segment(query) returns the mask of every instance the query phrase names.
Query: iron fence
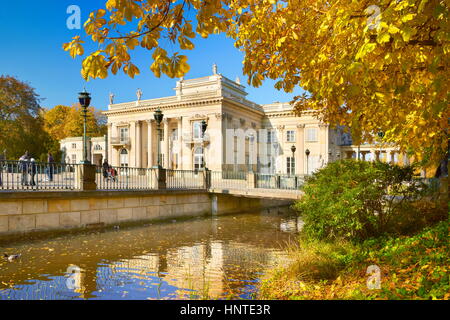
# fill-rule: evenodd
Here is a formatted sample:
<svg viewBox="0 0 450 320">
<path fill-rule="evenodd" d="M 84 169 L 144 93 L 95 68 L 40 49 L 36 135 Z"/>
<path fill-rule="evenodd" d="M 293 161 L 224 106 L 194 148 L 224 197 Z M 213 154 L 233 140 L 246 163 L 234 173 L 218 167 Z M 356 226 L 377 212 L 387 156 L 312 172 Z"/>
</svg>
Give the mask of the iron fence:
<svg viewBox="0 0 450 320">
<path fill-rule="evenodd" d="M 104 168 L 101 166 L 96 166 L 96 178 L 97 190 L 145 190 L 156 189 L 157 183 L 156 169 L 150 168 L 119 167 L 115 166 L 109 166 L 108 168 Z"/>
<path fill-rule="evenodd" d="M 211 188 L 216 189 L 248 189 L 247 180 L 248 173 L 241 171 L 211 171 Z"/>
<path fill-rule="evenodd" d="M 166 169 L 166 189 L 202 189 L 206 188 L 205 174 L 203 171 L 195 170 L 178 170 Z"/>
<path fill-rule="evenodd" d="M 289 175 L 253 173 L 242 171 L 219 171 L 179 170 L 165 169 L 166 189 L 173 189 L 223 189 L 246 190 L 254 188 L 261 189 L 299 190 L 303 184 L 305 176 L 301 175 Z M 45 163 L 26 161 L 0 161 L 0 190 L 74 190 L 78 188 L 80 177 L 78 177 L 80 164 Z M 98 190 L 147 190 L 158 189 L 158 170 L 153 168 L 142 168 L 110 166 L 106 168 L 96 166 L 95 180 Z M 252 174 L 252 181 L 248 180 Z"/>
<path fill-rule="evenodd" d="M 305 175 L 294 175 L 272 174 L 267 174 L 255 173 L 255 184 L 256 188 L 269 189 L 298 190 L 304 183 L 305 179 Z"/>
<path fill-rule="evenodd" d="M 50 163 L 26 161 L 13 161 L 7 160 L 0 162 L 0 190 L 71 190 L 76 189 L 76 177 L 79 164 L 72 164 Z"/>
</svg>

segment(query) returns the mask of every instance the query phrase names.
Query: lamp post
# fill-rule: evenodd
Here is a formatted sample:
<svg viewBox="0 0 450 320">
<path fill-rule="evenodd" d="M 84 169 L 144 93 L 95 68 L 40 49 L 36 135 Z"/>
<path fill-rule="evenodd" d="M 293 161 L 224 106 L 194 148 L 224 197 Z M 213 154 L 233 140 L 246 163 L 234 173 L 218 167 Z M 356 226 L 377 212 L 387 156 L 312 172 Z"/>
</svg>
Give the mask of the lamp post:
<svg viewBox="0 0 450 320">
<path fill-rule="evenodd" d="M 290 174 L 293 170 L 293 164 L 295 165 L 295 153 L 296 149 L 295 145 L 292 145 L 291 147 L 292 157 Z M 294 175 L 295 173 L 295 172 L 294 170 Z M 295 171 L 295 168 L 294 166 L 294 168 Z"/>
<path fill-rule="evenodd" d="M 380 147 L 378 155 L 378 159 L 376 160 L 381 161 L 380 156 L 381 158 L 381 153 L 383 145 L 382 140 L 383 139 L 385 135 L 384 131 L 382 131 L 380 130 L 377 134 L 381 141 L 380 142 Z"/>
<path fill-rule="evenodd" d="M 164 116 L 159 107 L 158 108 L 154 114 L 154 118 L 157 124 L 158 139 L 157 144 L 157 167 L 159 168 L 163 167 L 161 165 L 160 153 L 160 149 L 161 135 L 160 125 L 162 121 Z"/>
<path fill-rule="evenodd" d="M 207 127 L 208 126 L 206 121 L 204 120 L 202 120 L 201 123 L 202 136 L 203 144 L 203 155 L 202 160 L 203 158 L 203 166 L 206 171 L 206 163 L 205 159 L 206 153 L 205 151 L 206 149 L 204 145 L 204 137 Z"/>
<path fill-rule="evenodd" d="M 307 160 L 306 163 L 307 172 L 306 173 L 308 176 L 309 170 L 308 166 L 309 162 L 308 159 L 309 161 L 310 150 L 308 149 L 305 150 L 306 160 Z"/>
<path fill-rule="evenodd" d="M 83 127 L 83 159 L 81 163 L 84 164 L 90 164 L 90 162 L 87 158 L 87 142 L 86 131 L 87 123 L 86 125 L 87 119 L 87 108 L 89 107 L 91 100 L 90 94 L 84 89 L 84 91 L 79 93 L 79 102 L 82 108 L 84 120 Z"/>
</svg>

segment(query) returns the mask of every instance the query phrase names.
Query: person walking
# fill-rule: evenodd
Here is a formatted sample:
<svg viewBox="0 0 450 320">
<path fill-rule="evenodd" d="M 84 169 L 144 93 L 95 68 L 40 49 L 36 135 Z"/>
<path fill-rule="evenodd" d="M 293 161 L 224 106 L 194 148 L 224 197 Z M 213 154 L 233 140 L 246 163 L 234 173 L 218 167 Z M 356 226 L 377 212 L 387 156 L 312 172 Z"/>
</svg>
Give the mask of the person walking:
<svg viewBox="0 0 450 320">
<path fill-rule="evenodd" d="M 37 184 L 35 183 L 36 167 L 35 160 L 36 159 L 32 158 L 30 160 L 28 171 L 29 169 L 30 177 L 30 184 L 31 186 L 35 186 Z"/>
<path fill-rule="evenodd" d="M 47 158 L 48 166 L 48 170 L 47 172 L 48 176 L 48 181 L 52 182 L 53 181 L 54 167 L 54 159 L 51 153 L 49 151 L 48 156 L 48 160 Z"/>
<path fill-rule="evenodd" d="M 19 169 L 21 172 L 21 185 L 24 186 L 28 186 L 28 169 L 29 155 L 27 150 L 24 155 L 22 155 L 19 159 Z"/>
<path fill-rule="evenodd" d="M 108 178 L 108 173 L 109 165 L 106 158 L 105 159 L 102 165 L 102 173 L 105 180 L 109 179 Z"/>
</svg>

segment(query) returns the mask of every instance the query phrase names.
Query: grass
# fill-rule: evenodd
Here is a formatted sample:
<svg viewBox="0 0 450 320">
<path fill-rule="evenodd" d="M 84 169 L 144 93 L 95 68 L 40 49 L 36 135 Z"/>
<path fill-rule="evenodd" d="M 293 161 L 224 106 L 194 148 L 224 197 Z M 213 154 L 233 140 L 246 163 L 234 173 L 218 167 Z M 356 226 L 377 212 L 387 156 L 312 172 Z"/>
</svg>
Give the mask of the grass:
<svg viewBox="0 0 450 320">
<path fill-rule="evenodd" d="M 380 238 L 366 241 L 362 243 L 339 242 L 331 243 L 316 241 L 303 242 L 299 245 L 288 250 L 293 258 L 293 262 L 289 265 L 271 271 L 261 284 L 258 298 L 263 299 L 450 299 L 450 274 L 449 221 L 445 220 L 414 235 L 395 238 Z M 369 289 L 366 282 L 369 276 L 366 271 L 369 265 L 377 265 L 381 270 L 381 289 Z"/>
</svg>

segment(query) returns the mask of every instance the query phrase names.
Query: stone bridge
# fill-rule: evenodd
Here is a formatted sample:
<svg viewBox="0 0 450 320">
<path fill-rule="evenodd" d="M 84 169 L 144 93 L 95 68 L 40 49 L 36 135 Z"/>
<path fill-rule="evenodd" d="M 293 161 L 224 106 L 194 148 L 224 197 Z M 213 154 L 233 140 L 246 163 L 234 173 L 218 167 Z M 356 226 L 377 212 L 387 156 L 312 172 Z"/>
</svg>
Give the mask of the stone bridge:
<svg viewBox="0 0 450 320">
<path fill-rule="evenodd" d="M 303 194 L 299 189 L 305 178 L 300 176 L 266 175 L 255 173 L 217 172 L 206 170 L 197 171 L 181 170 L 168 170 L 160 168 L 117 168 L 114 174 L 106 174 L 99 168 L 89 165 L 72 165 L 63 167 L 59 166 L 38 168 L 33 176 L 13 167 L 3 168 L 1 172 L 0 199 L 0 238 L 12 239 L 24 233 L 31 234 L 57 230 L 95 228 L 103 226 L 159 220 L 174 220 L 193 216 L 237 213 L 262 210 L 290 205 Z M 52 170 L 52 175 L 47 174 Z"/>
</svg>

